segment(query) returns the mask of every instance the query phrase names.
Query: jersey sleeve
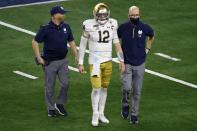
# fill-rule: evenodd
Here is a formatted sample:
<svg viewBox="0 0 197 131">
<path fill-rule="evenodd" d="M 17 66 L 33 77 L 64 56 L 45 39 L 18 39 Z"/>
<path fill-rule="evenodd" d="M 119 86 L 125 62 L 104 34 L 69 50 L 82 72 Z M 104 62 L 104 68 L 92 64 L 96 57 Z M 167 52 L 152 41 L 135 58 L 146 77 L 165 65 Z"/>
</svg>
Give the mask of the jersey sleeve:
<svg viewBox="0 0 197 131">
<path fill-rule="evenodd" d="M 85 20 L 82 25 L 83 32 L 84 31 L 88 30 L 87 29 L 87 26 Z"/>
<path fill-rule="evenodd" d="M 41 43 L 44 41 L 44 38 L 46 34 L 46 30 L 45 30 L 44 26 L 43 27 L 42 25 L 36 34 L 35 38 L 34 38 L 36 42 Z"/>
<path fill-rule="evenodd" d="M 113 33 L 113 43 L 115 44 L 120 42 L 118 36 L 117 31 L 118 27 L 118 23 L 117 20 L 113 19 L 112 19 Z"/>
<path fill-rule="evenodd" d="M 89 36 L 89 32 L 93 29 L 91 28 L 91 24 L 90 20 L 85 20 L 82 25 L 83 30 L 84 34 L 83 32 L 84 36 L 84 37 L 88 38 Z"/>
<path fill-rule="evenodd" d="M 91 21 L 89 20 L 85 20 L 83 23 L 83 31 L 88 32 L 90 32 L 92 30 L 91 25 Z"/>
</svg>

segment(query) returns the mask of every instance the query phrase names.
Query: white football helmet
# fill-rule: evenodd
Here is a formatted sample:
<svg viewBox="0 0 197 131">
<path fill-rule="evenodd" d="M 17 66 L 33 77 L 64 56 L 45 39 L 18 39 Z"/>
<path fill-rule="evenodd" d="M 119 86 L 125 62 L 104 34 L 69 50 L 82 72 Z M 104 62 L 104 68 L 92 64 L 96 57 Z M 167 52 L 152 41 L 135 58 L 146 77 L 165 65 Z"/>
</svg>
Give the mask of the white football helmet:
<svg viewBox="0 0 197 131">
<path fill-rule="evenodd" d="M 93 12 L 94 17 L 98 22 L 100 24 L 105 24 L 108 20 L 110 16 L 110 12 L 109 8 L 106 4 L 102 3 L 97 3 L 99 4 L 95 5 Z"/>
</svg>

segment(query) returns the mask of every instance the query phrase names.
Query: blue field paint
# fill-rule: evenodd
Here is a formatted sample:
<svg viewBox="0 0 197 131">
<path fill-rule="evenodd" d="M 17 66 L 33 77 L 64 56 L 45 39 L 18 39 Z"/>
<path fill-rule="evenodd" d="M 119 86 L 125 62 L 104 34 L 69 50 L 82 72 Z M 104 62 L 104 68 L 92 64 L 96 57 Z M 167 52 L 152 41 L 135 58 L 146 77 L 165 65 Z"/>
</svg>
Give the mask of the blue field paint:
<svg viewBox="0 0 197 131">
<path fill-rule="evenodd" d="M 10 6 L 22 4 L 27 4 L 40 2 L 53 1 L 51 0 L 0 0 L 0 7 Z"/>
</svg>

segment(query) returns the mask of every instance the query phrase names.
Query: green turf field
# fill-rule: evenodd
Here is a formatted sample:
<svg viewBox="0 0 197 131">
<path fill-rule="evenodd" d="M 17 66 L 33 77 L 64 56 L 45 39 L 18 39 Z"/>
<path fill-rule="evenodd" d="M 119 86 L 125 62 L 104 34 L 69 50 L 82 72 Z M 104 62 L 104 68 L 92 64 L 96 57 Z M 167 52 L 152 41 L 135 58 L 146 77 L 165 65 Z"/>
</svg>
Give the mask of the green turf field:
<svg viewBox="0 0 197 131">
<path fill-rule="evenodd" d="M 197 89 L 155 76 L 145 73 L 144 83 L 141 101 L 141 110 L 139 118 L 140 122 L 138 125 L 130 125 L 128 121 L 121 118 L 120 113 L 120 98 L 121 98 L 119 77 L 118 64 L 114 63 L 113 70 L 113 74 L 110 86 L 105 114 L 107 115 L 110 121 L 110 125 L 102 125 L 97 128 L 93 128 L 90 124 L 92 112 L 91 109 L 90 95 L 91 89 L 89 79 L 89 74 L 81 75 L 76 72 L 70 71 L 70 82 L 69 99 L 66 107 L 69 114 L 66 118 L 63 117 L 49 118 L 48 119 L 44 101 L 43 74 L 42 69 L 34 64 L 33 53 L 31 45 L 32 36 L 0 25 L 0 117 L 0 131 L 71 131 L 130 131 L 197 131 Z M 196 10 L 197 0 L 136 0 L 135 4 L 141 8 L 141 13 L 142 20 L 151 25 L 155 29 L 156 35 L 155 41 L 147 60 L 146 67 L 151 70 L 156 71 L 197 85 L 197 57 L 196 53 L 197 49 L 196 41 L 197 31 L 197 15 Z M 50 19 L 49 12 L 50 8 L 56 4 L 52 4 L 31 6 L 0 10 L 0 21 L 6 22 L 29 30 L 35 32 L 38 30 L 39 26 L 46 23 Z M 100 0 L 74 0 L 67 2 L 60 2 L 63 6 L 72 11 L 66 15 L 66 20 L 72 28 L 77 45 L 79 44 L 80 36 L 82 31 L 81 26 L 84 19 L 92 18 L 92 11 L 93 7 Z M 127 12 L 129 7 L 135 3 L 131 0 L 102 0 L 110 6 L 112 17 L 116 18 L 121 23 L 127 20 Z M 22 71 L 40 77 L 36 81 L 14 74 L 14 70 Z M 152 53 L 160 52 L 182 59 L 178 62 L 174 62 L 160 57 Z M 69 65 L 76 67 L 71 53 L 69 52 L 68 57 Z"/>
</svg>

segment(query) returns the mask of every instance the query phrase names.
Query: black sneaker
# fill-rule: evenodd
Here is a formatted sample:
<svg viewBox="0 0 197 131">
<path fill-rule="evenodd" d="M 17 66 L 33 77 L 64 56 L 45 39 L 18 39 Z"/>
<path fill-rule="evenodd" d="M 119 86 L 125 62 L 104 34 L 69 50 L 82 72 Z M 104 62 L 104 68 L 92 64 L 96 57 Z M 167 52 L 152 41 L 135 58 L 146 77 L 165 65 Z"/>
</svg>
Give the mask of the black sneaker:
<svg viewBox="0 0 197 131">
<path fill-rule="evenodd" d="M 56 115 L 55 110 L 48 110 L 48 116 L 51 117 L 55 117 Z"/>
<path fill-rule="evenodd" d="M 121 114 L 124 119 L 127 119 L 129 115 L 129 106 L 125 106 L 121 108 L 123 109 L 122 110 Z"/>
<path fill-rule="evenodd" d="M 61 104 L 55 104 L 55 108 L 58 112 L 59 114 L 63 116 L 67 116 L 67 112 L 65 110 L 63 105 Z"/>
<path fill-rule="evenodd" d="M 137 124 L 139 122 L 137 116 L 131 115 L 130 119 L 130 123 L 135 124 Z"/>
</svg>

